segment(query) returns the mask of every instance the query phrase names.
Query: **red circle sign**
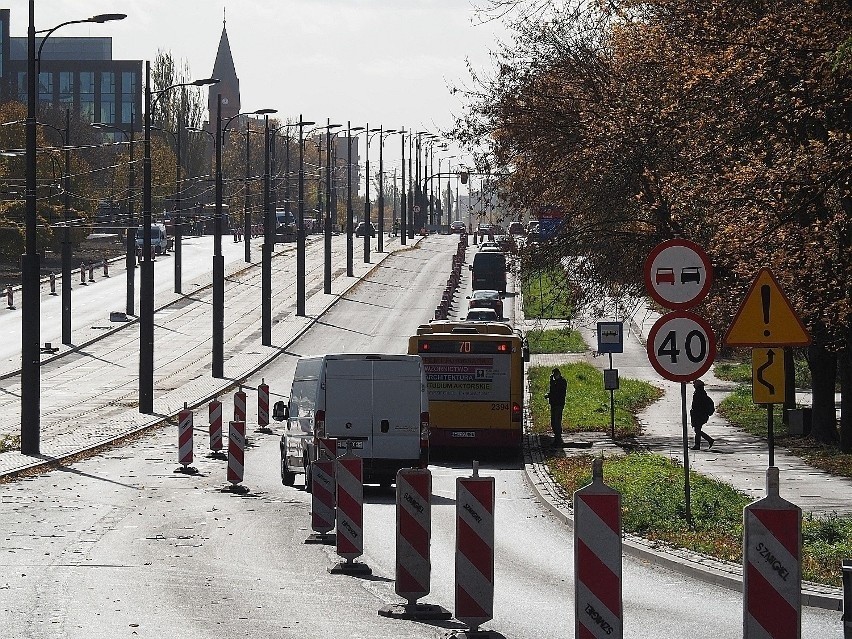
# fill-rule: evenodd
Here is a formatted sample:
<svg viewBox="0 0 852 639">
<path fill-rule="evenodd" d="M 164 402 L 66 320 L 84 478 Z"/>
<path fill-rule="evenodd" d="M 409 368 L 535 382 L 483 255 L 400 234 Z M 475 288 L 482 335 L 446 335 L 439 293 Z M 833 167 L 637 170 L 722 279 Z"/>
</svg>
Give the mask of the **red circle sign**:
<svg viewBox="0 0 852 639">
<path fill-rule="evenodd" d="M 646 288 L 650 296 L 665 308 L 676 309 L 685 309 L 697 305 L 708 294 L 713 278 L 712 266 L 706 252 L 696 243 L 683 239 L 672 239 L 658 245 L 651 251 L 644 265 L 644 275 Z"/>
<path fill-rule="evenodd" d="M 650 363 L 663 378 L 678 382 L 689 382 L 699 378 L 709 370 L 716 356 L 716 340 L 711 327 L 704 319 L 693 313 L 685 311 L 675 311 L 662 316 L 653 326 L 649 332 L 646 347 Z"/>
</svg>

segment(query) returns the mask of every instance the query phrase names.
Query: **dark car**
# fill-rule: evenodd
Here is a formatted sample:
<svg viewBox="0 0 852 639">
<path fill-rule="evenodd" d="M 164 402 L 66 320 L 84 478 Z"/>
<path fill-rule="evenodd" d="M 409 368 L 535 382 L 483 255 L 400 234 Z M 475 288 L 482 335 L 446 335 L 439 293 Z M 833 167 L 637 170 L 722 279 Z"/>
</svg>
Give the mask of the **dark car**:
<svg viewBox="0 0 852 639">
<path fill-rule="evenodd" d="M 465 321 L 473 321 L 496 322 L 501 321 L 497 314 L 493 309 L 485 308 L 481 308 L 468 311 Z"/>
<path fill-rule="evenodd" d="M 511 235 L 525 235 L 526 231 L 522 223 L 516 221 L 509 224 L 508 233 Z"/>
<path fill-rule="evenodd" d="M 450 228 L 451 233 L 464 234 L 467 230 L 466 226 L 464 222 L 460 220 L 456 220 L 451 223 Z"/>
<path fill-rule="evenodd" d="M 292 242 L 296 241 L 297 235 L 296 219 L 294 213 L 279 209 L 275 213 L 276 218 L 275 225 L 275 242 Z"/>
<path fill-rule="evenodd" d="M 355 230 L 355 237 L 361 237 L 365 235 L 365 228 L 368 223 L 360 222 L 357 226 Z M 369 223 L 369 234 L 372 238 L 376 235 L 376 230 L 372 223 Z"/>
<path fill-rule="evenodd" d="M 467 298 L 469 302 L 468 306 L 469 310 L 484 308 L 489 308 L 495 311 L 498 319 L 503 319 L 503 302 L 500 294 L 497 290 L 481 289 L 475 291 Z"/>
</svg>

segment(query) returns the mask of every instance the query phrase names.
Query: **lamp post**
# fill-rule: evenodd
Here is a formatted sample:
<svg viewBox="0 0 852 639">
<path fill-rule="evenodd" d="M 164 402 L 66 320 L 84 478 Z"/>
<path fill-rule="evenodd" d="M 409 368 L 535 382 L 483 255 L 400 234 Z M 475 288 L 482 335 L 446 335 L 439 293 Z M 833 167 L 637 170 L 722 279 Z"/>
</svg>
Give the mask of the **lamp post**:
<svg viewBox="0 0 852 639">
<path fill-rule="evenodd" d="M 383 131 L 380 126 L 379 142 L 380 140 L 379 157 L 379 202 L 378 225 L 377 252 L 383 252 L 384 214 L 384 182 L 383 159 L 383 145 L 385 136 L 397 133 L 395 129 Z"/>
<path fill-rule="evenodd" d="M 274 230 L 273 226 L 274 216 L 271 209 L 270 188 L 270 140 L 269 115 L 264 113 L 264 161 L 263 190 L 264 232 L 262 250 L 262 285 L 261 289 L 262 303 L 262 346 L 272 346 L 271 297 L 271 264 L 274 247 Z"/>
<path fill-rule="evenodd" d="M 381 133 L 381 128 L 370 129 L 367 123 L 366 132 L 367 130 L 366 141 L 366 170 L 366 184 L 364 226 L 364 263 L 370 263 L 370 237 L 372 232 L 371 217 L 370 186 L 369 149 L 371 138 L 377 133 Z"/>
<path fill-rule="evenodd" d="M 326 129 L 326 178 L 325 201 L 324 240 L 324 294 L 331 294 L 331 288 L 332 272 L 331 265 L 332 239 L 331 195 L 332 181 L 331 166 L 332 168 L 331 155 L 331 130 L 343 126 L 339 124 L 331 124 L 327 118 L 327 123 L 324 128 Z"/>
<path fill-rule="evenodd" d="M 305 239 L 304 216 L 304 127 L 315 124 L 314 122 L 304 121 L 300 113 L 299 123 L 299 160 L 298 193 L 297 245 L 296 294 L 296 316 L 305 316 Z"/>
<path fill-rule="evenodd" d="M 251 112 L 235 114 L 222 123 L 221 104 L 221 94 L 217 94 L 217 105 L 215 143 L 215 194 L 214 235 L 213 278 L 213 305 L 212 314 L 213 318 L 212 355 L 212 376 L 218 378 L 224 377 L 224 260 L 222 253 L 222 236 L 223 182 L 221 157 L 222 149 L 222 139 L 232 121 L 242 115 L 263 115 L 277 113 L 277 109 L 259 109 Z"/>
<path fill-rule="evenodd" d="M 354 214 L 352 202 L 352 132 L 356 132 L 364 131 L 365 127 L 358 126 L 352 128 L 350 120 L 347 123 L 347 196 L 346 251 L 347 277 L 354 277 L 353 264 L 353 255 L 354 251 L 353 242 L 353 234 Z"/>
<path fill-rule="evenodd" d="M 405 160 L 406 132 L 404 127 L 400 129 L 401 137 L 401 163 L 402 167 L 401 184 L 400 223 L 400 239 L 401 245 L 405 246 L 407 242 L 407 190 L 405 168 Z"/>
<path fill-rule="evenodd" d="M 40 318 L 39 283 L 40 266 L 37 248 L 37 179 L 36 162 L 37 146 L 36 123 L 37 104 L 36 83 L 42 48 L 50 35 L 62 26 L 80 23 L 102 23 L 126 18 L 126 14 L 100 14 L 87 19 L 64 22 L 48 30 L 35 31 L 35 19 L 34 0 L 29 0 L 29 21 L 27 37 L 27 77 L 28 91 L 26 129 L 25 251 L 21 261 L 22 285 L 22 345 L 21 390 L 21 452 L 26 455 L 38 455 L 40 451 Z M 37 50 L 36 33 L 45 33 Z"/>
</svg>

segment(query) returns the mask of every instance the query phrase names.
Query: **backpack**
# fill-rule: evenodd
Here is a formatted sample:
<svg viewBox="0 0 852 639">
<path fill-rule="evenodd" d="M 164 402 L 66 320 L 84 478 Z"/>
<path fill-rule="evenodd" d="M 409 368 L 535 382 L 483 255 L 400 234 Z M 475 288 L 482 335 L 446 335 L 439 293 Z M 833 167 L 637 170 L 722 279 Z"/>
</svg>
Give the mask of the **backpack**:
<svg viewBox="0 0 852 639">
<path fill-rule="evenodd" d="M 707 413 L 708 417 L 714 414 L 715 410 L 715 405 L 713 401 L 709 396 L 705 396 L 704 404 L 705 412 Z"/>
</svg>

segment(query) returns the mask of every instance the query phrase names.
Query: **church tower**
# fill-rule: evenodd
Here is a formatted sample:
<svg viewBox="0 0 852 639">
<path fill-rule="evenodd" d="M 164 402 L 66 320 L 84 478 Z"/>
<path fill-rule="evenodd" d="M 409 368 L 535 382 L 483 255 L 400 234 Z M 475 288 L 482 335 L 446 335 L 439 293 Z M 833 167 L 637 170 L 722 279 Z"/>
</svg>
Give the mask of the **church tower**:
<svg viewBox="0 0 852 639">
<path fill-rule="evenodd" d="M 211 124 L 211 129 L 215 127 L 217 108 L 217 94 L 222 94 L 222 121 L 233 116 L 240 112 L 240 99 L 239 80 L 236 73 L 224 20 L 223 18 L 223 28 L 211 77 L 218 78 L 220 82 L 209 87 L 208 102 L 209 116 Z"/>
</svg>

